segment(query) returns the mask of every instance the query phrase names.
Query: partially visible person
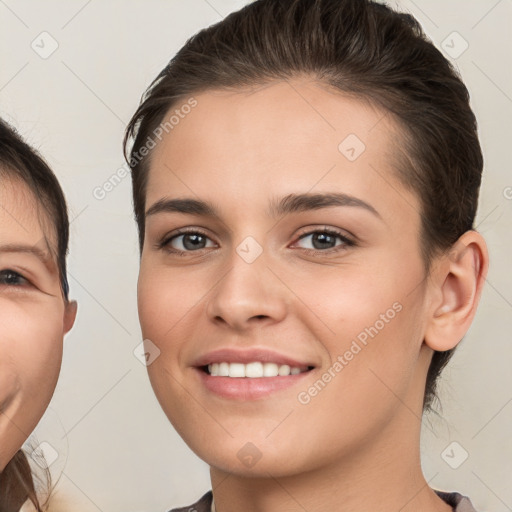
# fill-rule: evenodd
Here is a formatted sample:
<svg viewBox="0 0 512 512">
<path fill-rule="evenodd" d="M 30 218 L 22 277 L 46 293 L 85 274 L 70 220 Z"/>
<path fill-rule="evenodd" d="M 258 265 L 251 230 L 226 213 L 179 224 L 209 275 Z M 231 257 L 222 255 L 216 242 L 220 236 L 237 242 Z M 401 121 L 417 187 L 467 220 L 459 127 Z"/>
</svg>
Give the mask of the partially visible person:
<svg viewBox="0 0 512 512">
<path fill-rule="evenodd" d="M 66 271 L 66 257 L 68 249 L 69 226 L 66 202 L 61 188 L 54 174 L 39 154 L 23 140 L 13 127 L 0 118 L 0 388 L 0 512 L 18 512 L 26 502 L 39 512 L 45 510 L 47 499 L 43 501 L 38 496 L 28 459 L 21 447 L 43 415 L 53 395 L 60 371 L 64 336 L 73 326 L 77 309 L 76 301 L 69 301 Z"/>
</svg>

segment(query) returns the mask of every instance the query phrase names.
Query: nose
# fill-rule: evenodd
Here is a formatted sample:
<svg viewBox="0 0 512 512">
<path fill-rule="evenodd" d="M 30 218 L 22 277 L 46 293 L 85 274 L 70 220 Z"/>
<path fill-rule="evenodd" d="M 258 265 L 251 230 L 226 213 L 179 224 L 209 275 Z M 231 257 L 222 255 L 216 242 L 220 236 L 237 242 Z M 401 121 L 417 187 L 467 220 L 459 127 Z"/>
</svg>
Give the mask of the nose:
<svg viewBox="0 0 512 512">
<path fill-rule="evenodd" d="M 255 261 L 248 263 L 234 251 L 228 267 L 210 294 L 206 310 L 209 319 L 218 325 L 223 325 L 239 332 L 264 324 L 270 324 L 282 321 L 286 314 L 289 302 L 287 296 L 288 290 L 276 276 L 275 270 L 268 267 L 264 252 Z"/>
</svg>

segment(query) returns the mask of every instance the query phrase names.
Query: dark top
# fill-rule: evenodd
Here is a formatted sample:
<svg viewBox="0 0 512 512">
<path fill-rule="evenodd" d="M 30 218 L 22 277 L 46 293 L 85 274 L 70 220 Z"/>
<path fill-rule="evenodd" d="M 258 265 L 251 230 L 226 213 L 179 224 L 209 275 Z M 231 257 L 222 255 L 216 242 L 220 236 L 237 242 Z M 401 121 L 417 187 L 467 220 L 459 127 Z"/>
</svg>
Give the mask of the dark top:
<svg viewBox="0 0 512 512">
<path fill-rule="evenodd" d="M 439 497 L 443 499 L 446 503 L 452 507 L 454 512 L 476 512 L 469 498 L 460 494 L 457 492 L 446 492 L 434 490 Z M 187 507 L 175 508 L 170 510 L 169 512 L 212 512 L 212 503 L 213 495 L 211 490 L 210 490 L 205 494 L 195 503 Z"/>
</svg>

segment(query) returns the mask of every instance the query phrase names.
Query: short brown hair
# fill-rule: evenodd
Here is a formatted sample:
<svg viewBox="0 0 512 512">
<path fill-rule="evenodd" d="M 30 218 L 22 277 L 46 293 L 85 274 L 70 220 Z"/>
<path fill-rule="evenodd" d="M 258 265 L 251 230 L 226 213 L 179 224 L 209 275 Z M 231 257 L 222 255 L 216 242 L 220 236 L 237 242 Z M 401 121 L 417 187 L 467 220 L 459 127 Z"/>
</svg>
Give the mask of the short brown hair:
<svg viewBox="0 0 512 512">
<path fill-rule="evenodd" d="M 426 37 L 413 15 L 397 12 L 382 4 L 369 0 L 258 0 L 192 36 L 150 85 L 127 128 L 124 141 L 125 156 L 131 168 L 135 216 L 138 226 L 140 247 L 142 251 L 144 236 L 146 186 L 151 155 L 144 159 L 136 158 L 140 149 L 162 121 L 170 107 L 192 94 L 215 89 L 238 88 L 308 74 L 320 82 L 370 101 L 390 112 L 401 129 L 402 137 L 397 142 L 397 174 L 402 183 L 419 197 L 421 205 L 421 247 L 427 273 L 434 256 L 450 248 L 463 233 L 473 228 L 483 165 L 483 158 L 477 133 L 477 123 L 469 104 L 469 93 L 455 69 Z M 436 383 L 439 375 L 453 354 L 453 350 L 434 353 L 428 372 L 423 407 L 429 411 L 436 396 Z M 134 143 L 128 152 L 129 140 Z"/>
</svg>

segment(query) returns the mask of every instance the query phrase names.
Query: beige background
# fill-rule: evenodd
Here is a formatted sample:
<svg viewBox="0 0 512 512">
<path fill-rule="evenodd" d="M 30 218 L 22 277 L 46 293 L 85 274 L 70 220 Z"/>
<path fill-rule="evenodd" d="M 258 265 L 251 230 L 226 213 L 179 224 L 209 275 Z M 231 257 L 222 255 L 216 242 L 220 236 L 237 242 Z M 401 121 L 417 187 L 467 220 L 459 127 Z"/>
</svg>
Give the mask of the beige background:
<svg viewBox="0 0 512 512">
<path fill-rule="evenodd" d="M 192 503 L 210 488 L 208 467 L 191 452 L 168 423 L 151 390 L 145 369 L 132 352 L 141 340 L 136 311 L 136 286 L 138 255 L 135 224 L 132 219 L 130 180 L 126 178 L 100 201 L 92 193 L 124 164 L 120 147 L 124 129 L 144 89 L 189 36 L 246 3 L 234 0 L 72 1 L 0 0 L 0 114 L 17 126 L 26 139 L 40 149 L 58 175 L 69 200 L 72 222 L 71 254 L 69 262 L 71 295 L 80 302 L 76 326 L 67 338 L 60 382 L 49 410 L 38 427 L 32 443 L 45 445 L 55 479 L 60 475 L 57 496 L 74 505 L 66 510 L 117 512 L 165 511 L 168 507 Z M 468 44 L 467 50 L 453 58 L 468 86 L 479 123 L 486 164 L 477 226 L 488 241 L 492 266 L 476 320 L 444 375 L 441 394 L 444 410 L 441 418 L 424 419 L 423 464 L 426 477 L 434 489 L 455 490 L 470 496 L 478 511 L 512 511 L 512 381 L 511 362 L 512 276 L 510 270 L 512 210 L 512 180 L 510 161 L 512 99 L 511 42 L 512 0 L 404 0 L 393 4 L 415 15 L 438 47 L 452 46 L 452 57 Z M 455 470 L 440 455 L 452 442 L 456 459 L 468 452 L 468 458 Z M 44 56 L 58 43 L 54 54 Z"/>
</svg>

